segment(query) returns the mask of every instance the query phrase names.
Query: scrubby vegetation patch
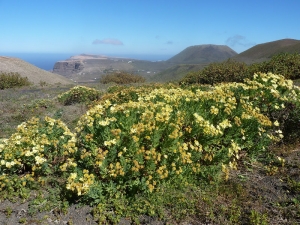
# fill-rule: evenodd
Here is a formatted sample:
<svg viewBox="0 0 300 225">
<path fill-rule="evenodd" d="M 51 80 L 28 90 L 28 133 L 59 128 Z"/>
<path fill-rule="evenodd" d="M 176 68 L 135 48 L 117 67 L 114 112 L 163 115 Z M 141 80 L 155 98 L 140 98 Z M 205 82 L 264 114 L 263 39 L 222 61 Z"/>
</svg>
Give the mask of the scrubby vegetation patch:
<svg viewBox="0 0 300 225">
<path fill-rule="evenodd" d="M 63 93 L 57 97 L 58 101 L 65 105 L 70 105 L 78 103 L 85 103 L 87 104 L 97 100 L 102 96 L 102 92 L 93 88 L 91 88 L 84 86 L 75 86 L 68 91 Z"/>
<path fill-rule="evenodd" d="M 129 216 L 145 214 L 164 218 L 165 212 L 161 205 L 173 204 L 172 209 L 178 220 L 192 214 L 198 202 L 184 198 L 181 191 L 186 191 L 192 196 L 197 195 L 197 188 L 220 183 L 230 179 L 231 174 L 240 167 L 242 160 L 259 161 L 263 154 L 268 164 L 266 171 L 274 174 L 276 168 L 283 167 L 285 162 L 280 156 L 269 151 L 269 146 L 280 141 L 293 130 L 286 127 L 288 121 L 296 121 L 299 117 L 299 89 L 293 85 L 292 81 L 271 73 L 257 73 L 250 79 L 245 79 L 243 83 L 224 83 L 213 86 L 192 86 L 162 85 L 133 88 L 115 88 L 96 102 L 79 120 L 75 129 L 72 133 L 63 122 L 47 117 L 43 120 L 34 118 L 20 125 L 11 137 L 0 142 L 0 178 L 1 196 L 17 195 L 24 197 L 29 196 L 30 190 L 56 184 L 60 187 L 58 195 L 69 202 L 79 202 L 94 206 L 94 215 L 102 223 L 116 223 L 120 216 Z M 241 216 L 238 204 L 232 204 L 225 212 L 232 223 L 237 223 Z M 259 220 L 267 221 L 267 217 L 255 211 L 248 218 L 252 221 Z M 296 191 L 299 184 L 290 182 Z M 200 200 L 210 202 L 208 198 Z"/>
<path fill-rule="evenodd" d="M 100 80 L 100 83 L 105 84 L 111 83 L 122 84 L 139 83 L 143 83 L 145 82 L 145 78 L 139 75 L 129 73 L 122 71 L 117 71 L 119 72 L 115 72 L 102 76 Z"/>
<path fill-rule="evenodd" d="M 20 77 L 22 76 L 18 73 L 12 72 L 7 73 L 5 72 L 0 72 L 0 90 L 3 89 L 11 88 L 16 87 L 28 86 L 31 84 L 28 79 L 27 77 Z"/>
<path fill-rule="evenodd" d="M 300 54 L 298 53 L 290 54 L 292 53 L 280 53 L 280 54 L 273 56 L 270 60 L 259 63 L 255 63 L 250 65 L 230 59 L 226 61 L 222 62 L 212 63 L 207 66 L 201 70 L 188 73 L 181 81 L 182 84 L 209 84 L 211 85 L 224 82 L 243 82 L 245 78 L 250 78 L 256 73 L 262 72 L 265 73 L 281 74 L 283 76 L 287 79 L 295 80 L 300 78 Z"/>
</svg>

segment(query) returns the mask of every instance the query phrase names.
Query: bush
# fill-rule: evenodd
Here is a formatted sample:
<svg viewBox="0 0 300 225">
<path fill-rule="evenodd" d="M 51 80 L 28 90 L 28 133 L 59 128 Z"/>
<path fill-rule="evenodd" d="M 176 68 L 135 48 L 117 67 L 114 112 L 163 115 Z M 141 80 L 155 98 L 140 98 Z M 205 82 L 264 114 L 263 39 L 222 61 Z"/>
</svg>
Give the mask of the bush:
<svg viewBox="0 0 300 225">
<path fill-rule="evenodd" d="M 239 158 L 244 152 L 253 157 L 258 157 L 261 151 L 265 151 L 270 143 L 278 141 L 283 137 L 280 122 L 287 116 L 280 113 L 288 99 L 297 98 L 299 93 L 294 91 L 292 83 L 281 76 L 270 74 L 256 74 L 253 80 L 246 80 L 244 84 L 233 83 L 223 84 L 213 87 L 208 92 L 197 89 L 193 91 L 176 87 L 172 88 L 159 88 L 151 90 L 140 88 L 136 97 L 111 101 L 107 99 L 90 109 L 80 120 L 76 129 L 79 149 L 77 159 L 79 167 L 94 174 L 95 182 L 90 192 L 86 194 L 85 198 L 92 200 L 97 195 L 112 195 L 119 192 L 122 196 L 146 192 L 159 191 L 162 184 L 191 183 L 199 181 L 218 181 L 223 170 L 226 179 L 230 170 L 237 168 Z"/>
<path fill-rule="evenodd" d="M 28 86 L 31 84 L 28 79 L 27 77 L 21 77 L 19 73 L 10 72 L 8 73 L 4 72 L 0 72 L 0 89 L 4 89 L 11 88 L 15 87 Z"/>
<path fill-rule="evenodd" d="M 116 72 L 109 74 L 105 75 L 100 79 L 100 83 L 106 84 L 110 83 L 123 84 L 137 83 L 141 83 L 145 82 L 145 78 L 139 75 L 136 75 L 132 74 L 122 71 L 120 72 Z"/>
<path fill-rule="evenodd" d="M 263 62 L 257 65 L 251 65 L 250 68 L 254 66 L 258 67 L 255 70 L 255 72 L 261 71 L 260 72 L 266 73 L 270 72 L 275 74 L 279 74 L 283 75 L 286 79 L 292 79 L 292 80 L 300 78 L 300 54 L 298 53 L 290 54 L 292 53 L 280 53 L 280 54 L 273 56 L 270 61 Z"/>
<path fill-rule="evenodd" d="M 226 61 L 219 63 L 212 63 L 210 64 L 202 70 L 188 73 L 181 81 L 180 83 L 185 84 L 208 84 L 212 85 L 217 83 L 226 82 L 242 82 L 246 78 L 251 78 L 254 74 L 259 72 L 266 73 L 281 74 L 287 79 L 292 79 L 292 80 L 300 78 L 300 54 L 298 53 L 290 54 L 292 53 L 280 53 L 282 54 L 275 55 L 268 61 L 260 63 L 256 63 L 249 65 L 249 66 L 242 62 L 238 62 L 230 59 Z"/>
<path fill-rule="evenodd" d="M 100 99 L 98 104 L 88 110 L 80 119 L 73 134 L 61 121 L 46 117 L 44 122 L 34 118 L 18 127 L 16 133 L 6 140 L 0 140 L 0 193 L 9 192 L 24 193 L 24 188 L 32 188 L 36 183 L 44 184 L 50 176 L 58 181 L 64 192 L 58 194 L 73 201 L 80 201 L 96 206 L 100 212 L 107 202 L 114 203 L 116 208 L 115 214 L 123 215 L 129 205 L 141 196 L 147 200 L 154 192 L 164 194 L 163 191 L 171 187 L 182 188 L 215 182 L 228 178 L 231 170 L 238 168 L 240 160 L 245 156 L 257 159 L 266 152 L 269 145 L 282 139 L 286 120 L 299 118 L 299 89 L 293 86 L 292 81 L 278 75 L 261 73 L 253 75 L 253 79 L 245 79 L 245 83 L 226 83 L 204 88 L 181 88 L 176 86 L 138 87 L 134 95 L 134 88 L 115 90 L 109 95 L 120 96 L 110 100 L 106 98 Z"/>
<path fill-rule="evenodd" d="M 247 66 L 245 63 L 239 62 L 230 59 L 228 60 L 223 62 L 217 63 L 212 63 L 210 64 L 202 70 L 188 73 L 182 80 L 181 83 L 190 84 L 208 84 L 212 85 L 217 83 L 226 82 L 241 82 L 246 78 L 251 76 L 247 72 Z"/>
<path fill-rule="evenodd" d="M 103 94 L 99 91 L 95 89 L 83 86 L 76 86 L 74 87 L 68 91 L 62 94 L 57 97 L 58 101 L 65 105 L 70 105 L 78 103 L 85 103 L 87 104 L 93 101 L 98 100 L 99 100 L 102 95 Z"/>
<path fill-rule="evenodd" d="M 10 193 L 16 191 L 22 192 L 22 189 L 29 188 L 38 184 L 36 183 L 42 184 L 46 181 L 48 176 L 54 175 L 64 177 L 64 173 L 76 167 L 76 163 L 74 161 L 74 153 L 77 151 L 75 135 L 71 132 L 63 122 L 46 117 L 43 121 L 36 118 L 33 118 L 19 125 L 16 132 L 9 139 L 0 141 L 0 177 L 1 185 L 0 190 L 2 190 Z"/>
</svg>

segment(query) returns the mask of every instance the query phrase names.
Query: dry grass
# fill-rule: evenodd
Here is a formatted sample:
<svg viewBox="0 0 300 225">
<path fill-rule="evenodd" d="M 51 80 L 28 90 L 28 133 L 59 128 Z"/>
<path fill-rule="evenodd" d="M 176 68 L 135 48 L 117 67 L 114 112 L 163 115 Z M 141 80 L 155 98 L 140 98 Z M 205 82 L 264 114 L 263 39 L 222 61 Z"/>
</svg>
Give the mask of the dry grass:
<svg viewBox="0 0 300 225">
<path fill-rule="evenodd" d="M 38 68 L 20 59 L 0 56 L 0 71 L 5 72 L 15 72 L 19 73 L 22 77 L 27 77 L 31 83 L 38 84 L 62 84 L 62 85 L 71 84 L 72 82 L 64 77 L 60 75 L 52 73 L 49 72 Z"/>
</svg>

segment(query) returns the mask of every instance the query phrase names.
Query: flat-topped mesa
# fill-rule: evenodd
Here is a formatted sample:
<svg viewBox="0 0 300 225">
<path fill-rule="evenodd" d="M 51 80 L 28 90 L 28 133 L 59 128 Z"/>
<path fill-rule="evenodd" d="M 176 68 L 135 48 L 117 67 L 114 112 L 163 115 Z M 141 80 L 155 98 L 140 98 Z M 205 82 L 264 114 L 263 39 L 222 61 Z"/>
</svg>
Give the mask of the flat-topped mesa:
<svg viewBox="0 0 300 225">
<path fill-rule="evenodd" d="M 60 61 L 56 62 L 53 68 L 53 73 L 56 73 L 65 76 L 67 76 L 78 73 L 82 71 L 84 67 L 84 62 L 83 64 L 82 60 L 78 60 L 72 59 L 74 60 L 70 60 Z"/>
</svg>

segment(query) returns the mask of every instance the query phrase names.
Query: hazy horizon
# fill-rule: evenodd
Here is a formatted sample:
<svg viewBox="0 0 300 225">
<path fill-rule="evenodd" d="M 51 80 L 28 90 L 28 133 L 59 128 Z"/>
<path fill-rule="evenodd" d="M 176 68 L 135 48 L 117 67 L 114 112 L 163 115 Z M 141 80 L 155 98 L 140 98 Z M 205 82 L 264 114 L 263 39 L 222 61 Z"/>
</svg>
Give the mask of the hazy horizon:
<svg viewBox="0 0 300 225">
<path fill-rule="evenodd" d="M 83 54 L 90 54 L 88 53 L 73 53 L 75 54 L 69 53 L 27 53 L 21 52 L 23 53 L 11 52 L 0 52 L 0 56 L 4 56 L 18 58 L 23 60 L 35 66 L 44 70 L 50 71 L 53 70 L 54 64 L 58 61 L 62 61 L 68 59 L 72 56 Z M 156 61 L 164 61 L 172 57 L 174 55 L 166 55 L 134 54 L 92 54 L 95 55 L 104 55 L 110 57 L 114 57 L 127 58 L 139 60 Z"/>
</svg>

